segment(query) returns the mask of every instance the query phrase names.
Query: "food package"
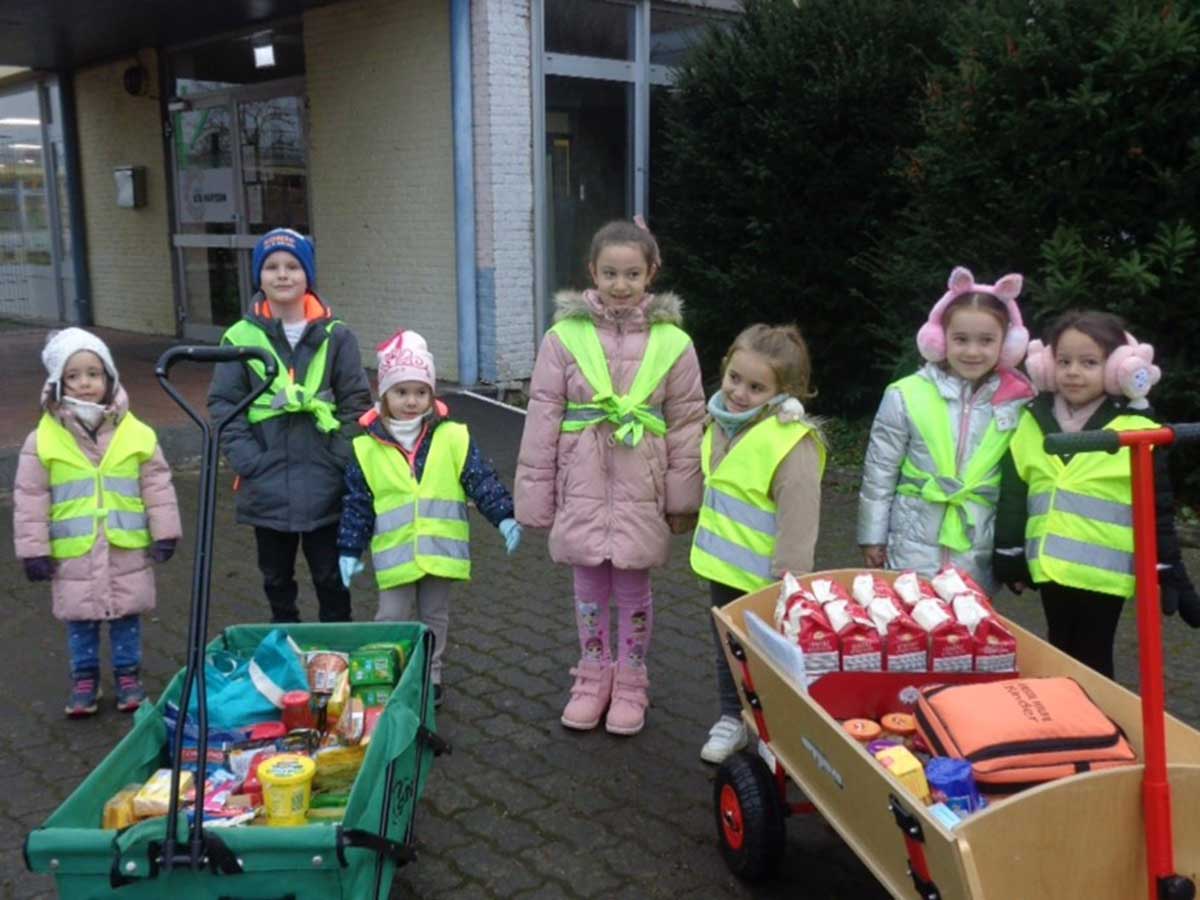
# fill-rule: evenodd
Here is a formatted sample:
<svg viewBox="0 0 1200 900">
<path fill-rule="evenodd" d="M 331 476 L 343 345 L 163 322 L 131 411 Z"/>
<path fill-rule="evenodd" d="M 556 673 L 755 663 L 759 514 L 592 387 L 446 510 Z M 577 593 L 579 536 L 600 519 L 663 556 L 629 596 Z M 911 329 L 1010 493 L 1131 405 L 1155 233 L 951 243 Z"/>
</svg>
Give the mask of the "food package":
<svg viewBox="0 0 1200 900">
<path fill-rule="evenodd" d="M 102 828 L 107 829 L 122 829 L 133 824 L 136 820 L 133 804 L 134 797 L 141 787 L 141 783 L 131 783 L 122 788 L 107 801 L 103 809 Z"/>
<path fill-rule="evenodd" d="M 936 672 L 970 672 L 974 666 L 973 640 L 967 628 L 956 620 L 950 607 L 937 596 L 926 596 L 912 607 L 911 617 L 929 636 L 929 670 Z"/>
<path fill-rule="evenodd" d="M 397 644 L 375 643 L 365 645 L 351 652 L 349 659 L 349 678 L 351 686 L 370 684 L 394 685 L 398 679 L 404 664 L 403 653 Z"/>
<path fill-rule="evenodd" d="M 851 601 L 852 597 L 841 584 L 830 579 L 821 578 L 811 580 L 809 584 L 809 591 L 816 600 L 823 605 L 836 601 Z"/>
<path fill-rule="evenodd" d="M 783 611 L 778 621 L 781 633 L 803 649 L 806 686 L 828 672 L 838 671 L 840 661 L 840 646 L 837 635 L 825 614 L 823 607 L 800 589 L 788 600 L 781 599 Z"/>
<path fill-rule="evenodd" d="M 337 721 L 340 717 L 345 706 L 352 693 L 348 668 L 338 674 L 334 689 L 330 695 L 326 704 L 326 714 L 327 720 Z"/>
<path fill-rule="evenodd" d="M 360 699 L 366 708 L 384 706 L 388 701 L 394 688 L 386 685 L 364 685 L 353 688 L 352 693 L 353 697 Z"/>
<path fill-rule="evenodd" d="M 875 754 L 875 758 L 897 778 L 905 788 L 924 804 L 930 803 L 930 790 L 921 763 L 909 749 L 901 745 L 882 749 Z"/>
<path fill-rule="evenodd" d="M 367 749 L 362 745 L 347 745 L 336 744 L 317 750 L 313 757 L 316 767 L 313 784 L 313 789 L 333 792 L 350 790 L 361 766 Z"/>
<path fill-rule="evenodd" d="M 910 616 L 901 600 L 886 580 L 870 573 L 864 573 L 855 577 L 852 588 L 853 596 L 866 610 L 881 637 L 884 671 L 928 671 L 928 635 Z"/>
<path fill-rule="evenodd" d="M 171 769 L 163 768 L 155 771 L 133 797 L 133 812 L 138 819 L 166 815 L 169 811 L 171 775 Z M 194 784 L 194 774 L 185 770 L 180 773 L 179 784 L 179 801 L 185 801 Z"/>
<path fill-rule="evenodd" d="M 841 652 L 841 670 L 846 671 L 882 671 L 882 641 L 874 624 L 864 608 L 852 600 L 838 599 L 824 604 L 824 611 L 837 636 Z"/>
<path fill-rule="evenodd" d="M 383 706 L 374 706 L 372 707 L 367 707 L 364 712 L 364 722 L 363 735 L 361 739 L 361 744 L 365 746 L 369 744 L 374 731 L 378 725 L 383 711 Z"/>
<path fill-rule="evenodd" d="M 898 575 L 891 587 L 910 611 L 922 600 L 931 598 L 938 599 L 938 595 L 930 583 L 920 577 L 913 571 L 907 570 Z"/>
<path fill-rule="evenodd" d="M 349 664 L 349 659 L 347 653 L 321 650 L 309 652 L 306 657 L 306 667 L 310 690 L 315 694 L 322 694 L 329 695 L 334 691 L 339 673 L 346 670 Z"/>
<path fill-rule="evenodd" d="M 338 734 L 345 743 L 358 743 L 363 736 L 364 724 L 364 708 L 362 699 L 352 697 L 346 704 L 340 718 L 337 723 L 336 730 Z"/>
<path fill-rule="evenodd" d="M 955 567 L 947 566 L 933 578 L 933 586 L 940 596 L 949 602 L 957 621 L 966 627 L 971 636 L 973 646 L 974 670 L 982 672 L 1016 672 L 1016 638 L 996 617 L 989 599 L 976 582 L 967 574 Z"/>
</svg>

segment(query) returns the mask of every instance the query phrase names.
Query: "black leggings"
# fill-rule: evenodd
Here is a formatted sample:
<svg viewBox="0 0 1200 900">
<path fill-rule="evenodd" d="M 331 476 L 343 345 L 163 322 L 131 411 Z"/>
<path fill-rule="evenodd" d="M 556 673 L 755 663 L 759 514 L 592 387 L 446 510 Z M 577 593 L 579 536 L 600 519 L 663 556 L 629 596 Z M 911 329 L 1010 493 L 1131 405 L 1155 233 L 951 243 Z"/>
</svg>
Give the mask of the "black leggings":
<svg viewBox="0 0 1200 900">
<path fill-rule="evenodd" d="M 1051 644 L 1096 671 L 1110 678 L 1114 675 L 1114 641 L 1119 618 L 1126 602 L 1125 598 L 1048 583 L 1038 584 L 1048 625 L 1048 639 Z"/>
</svg>

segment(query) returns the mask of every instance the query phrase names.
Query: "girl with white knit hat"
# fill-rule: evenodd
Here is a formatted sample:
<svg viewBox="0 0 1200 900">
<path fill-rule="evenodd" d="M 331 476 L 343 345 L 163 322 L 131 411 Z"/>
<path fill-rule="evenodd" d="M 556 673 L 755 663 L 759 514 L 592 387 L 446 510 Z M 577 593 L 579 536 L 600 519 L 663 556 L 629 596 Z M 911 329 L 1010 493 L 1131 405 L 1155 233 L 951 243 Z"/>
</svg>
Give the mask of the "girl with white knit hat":
<svg viewBox="0 0 1200 900">
<path fill-rule="evenodd" d="M 108 347 L 98 336 L 77 327 L 51 333 L 41 354 L 48 375 L 42 393 L 43 413 L 36 429 L 27 437 L 21 449 L 14 486 L 14 545 L 29 581 L 51 581 L 52 613 L 67 624 L 72 689 L 65 711 L 71 719 L 95 714 L 98 709 L 100 628 L 108 621 L 118 710 L 133 712 L 147 696 L 140 680 L 141 659 L 140 615 L 156 606 L 152 564 L 169 560 L 182 531 L 171 473 L 153 430 L 134 416 Z"/>
</svg>

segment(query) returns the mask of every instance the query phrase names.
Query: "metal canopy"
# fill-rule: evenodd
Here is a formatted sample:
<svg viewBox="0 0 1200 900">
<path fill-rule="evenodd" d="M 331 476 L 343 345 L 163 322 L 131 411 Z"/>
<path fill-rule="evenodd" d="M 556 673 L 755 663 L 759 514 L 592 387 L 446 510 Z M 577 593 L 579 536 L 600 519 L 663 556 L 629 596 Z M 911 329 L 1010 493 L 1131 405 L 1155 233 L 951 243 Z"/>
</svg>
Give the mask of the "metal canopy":
<svg viewBox="0 0 1200 900">
<path fill-rule="evenodd" d="M 303 10 L 327 4 L 335 0 L 185 0 L 0 0 L 0 65 L 21 66 L 37 69 L 70 70 L 148 47 L 159 47 L 200 39 L 223 32 L 300 14 Z"/>
</svg>

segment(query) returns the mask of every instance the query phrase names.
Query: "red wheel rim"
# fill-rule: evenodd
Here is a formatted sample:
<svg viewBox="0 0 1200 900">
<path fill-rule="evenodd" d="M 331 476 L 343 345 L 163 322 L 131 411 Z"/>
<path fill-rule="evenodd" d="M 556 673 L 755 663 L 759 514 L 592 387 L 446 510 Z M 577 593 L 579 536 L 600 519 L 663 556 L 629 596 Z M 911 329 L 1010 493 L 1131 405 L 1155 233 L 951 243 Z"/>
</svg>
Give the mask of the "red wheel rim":
<svg viewBox="0 0 1200 900">
<path fill-rule="evenodd" d="M 737 794 L 732 785 L 724 785 L 720 795 L 719 809 L 724 840 L 729 847 L 734 850 L 740 850 L 745 839 L 743 814 Z"/>
</svg>

